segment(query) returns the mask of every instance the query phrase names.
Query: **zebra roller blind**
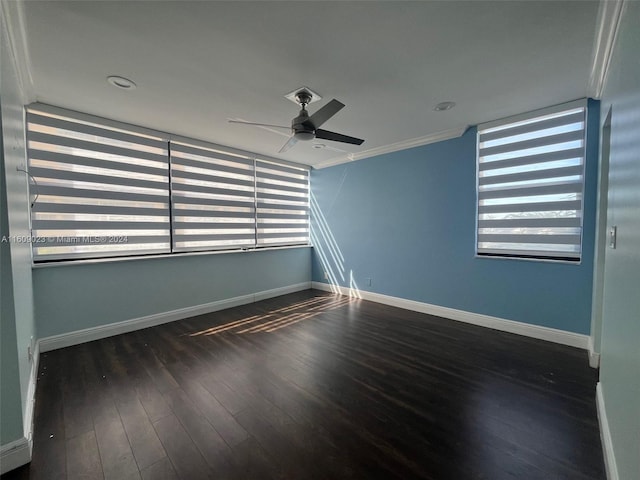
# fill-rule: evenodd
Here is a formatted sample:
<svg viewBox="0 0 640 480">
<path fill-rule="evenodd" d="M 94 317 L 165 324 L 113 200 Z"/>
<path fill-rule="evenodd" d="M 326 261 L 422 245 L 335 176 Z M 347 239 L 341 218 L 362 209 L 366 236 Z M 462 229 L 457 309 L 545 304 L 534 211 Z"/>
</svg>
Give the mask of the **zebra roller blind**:
<svg viewBox="0 0 640 480">
<path fill-rule="evenodd" d="M 207 148 L 175 142 L 171 142 L 171 169 L 172 201 L 173 245 L 174 251 L 188 251 L 220 249 L 234 247 L 253 247 L 255 243 L 255 195 L 254 162 L 251 158 Z"/>
<path fill-rule="evenodd" d="M 309 171 L 307 167 L 280 163 L 276 160 L 258 159 L 250 153 L 186 138 L 171 137 L 166 134 L 50 106 L 35 104 L 27 108 L 27 128 L 28 164 L 33 202 L 31 219 L 34 262 L 38 262 L 201 251 L 250 249 L 305 244 L 309 244 Z"/>
<path fill-rule="evenodd" d="M 32 208 L 32 229 L 33 255 L 35 261 L 119 256 L 170 252 L 170 230 L 168 193 L 169 187 L 167 145 L 161 138 L 126 131 L 104 124 L 89 122 L 31 107 L 27 113 L 27 142 L 30 174 L 37 184 L 35 192 L 38 196 Z"/>
<path fill-rule="evenodd" d="M 256 166 L 257 246 L 264 246 L 305 244 L 309 243 L 309 173 L 307 169 L 293 167 L 260 160 L 256 160 Z"/>
<path fill-rule="evenodd" d="M 512 120 L 495 122 L 478 126 L 478 176 L 477 180 L 478 202 L 477 253 L 481 255 L 533 258 L 543 258 L 579 261 L 581 253 L 585 154 L 586 103 L 578 102 L 541 111 Z"/>
</svg>

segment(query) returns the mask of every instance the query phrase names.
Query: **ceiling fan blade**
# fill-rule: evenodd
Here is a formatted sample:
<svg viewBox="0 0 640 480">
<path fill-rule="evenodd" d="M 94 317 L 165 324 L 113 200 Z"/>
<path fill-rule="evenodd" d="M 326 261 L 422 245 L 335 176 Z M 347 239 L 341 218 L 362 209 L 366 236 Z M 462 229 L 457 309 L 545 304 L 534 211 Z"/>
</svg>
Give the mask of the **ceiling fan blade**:
<svg viewBox="0 0 640 480">
<path fill-rule="evenodd" d="M 283 153 L 287 151 L 297 143 L 298 141 L 295 136 L 292 135 L 279 151 L 278 153 Z"/>
<path fill-rule="evenodd" d="M 263 127 L 280 128 L 284 129 L 291 130 L 291 126 L 285 126 L 269 124 L 260 123 L 229 119 L 228 122 L 230 123 L 234 123 L 248 125 Z"/>
<path fill-rule="evenodd" d="M 345 105 L 335 99 L 333 99 L 309 117 L 309 119 L 316 129 L 319 127 L 343 108 Z"/>
<path fill-rule="evenodd" d="M 351 144 L 357 145 L 361 145 L 365 140 L 361 139 L 321 129 L 317 129 L 315 132 L 315 139 L 322 139 Z"/>
</svg>

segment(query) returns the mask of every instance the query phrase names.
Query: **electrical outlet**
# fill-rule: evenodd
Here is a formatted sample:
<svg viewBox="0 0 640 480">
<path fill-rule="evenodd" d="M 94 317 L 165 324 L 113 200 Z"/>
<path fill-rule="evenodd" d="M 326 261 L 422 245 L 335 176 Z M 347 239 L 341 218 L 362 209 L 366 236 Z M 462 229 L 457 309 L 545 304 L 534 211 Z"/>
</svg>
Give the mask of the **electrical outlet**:
<svg viewBox="0 0 640 480">
<path fill-rule="evenodd" d="M 372 280 L 371 278 L 367 278 L 366 277 L 365 282 L 367 286 L 371 286 L 372 284 Z"/>
<path fill-rule="evenodd" d="M 327 271 L 324 271 L 324 279 L 327 280 L 329 279 L 329 275 Z"/>
</svg>

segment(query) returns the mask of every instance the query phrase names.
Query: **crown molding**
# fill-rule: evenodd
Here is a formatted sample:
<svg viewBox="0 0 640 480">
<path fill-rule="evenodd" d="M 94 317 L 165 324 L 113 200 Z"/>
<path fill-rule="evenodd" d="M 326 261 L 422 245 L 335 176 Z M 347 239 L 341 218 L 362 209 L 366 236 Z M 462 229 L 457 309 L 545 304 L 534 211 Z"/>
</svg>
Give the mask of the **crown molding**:
<svg viewBox="0 0 640 480">
<path fill-rule="evenodd" d="M 25 105 L 33 102 L 36 98 L 26 32 L 24 9 L 22 0 L 0 0 L 0 6 L 7 32 L 9 43 L 9 48 L 14 59 L 22 92 L 22 100 Z"/>
<path fill-rule="evenodd" d="M 594 42 L 588 88 L 588 95 L 593 98 L 597 99 L 601 98 L 606 81 L 613 51 L 623 11 L 625 0 L 601 0 L 599 6 L 596 28 L 596 33 Z"/>
<path fill-rule="evenodd" d="M 386 145 L 381 146 L 358 152 L 332 158 L 313 166 L 314 169 L 320 169 L 345 163 L 403 150 L 451 139 L 460 137 L 469 127 L 465 126 L 451 129 Z"/>
</svg>

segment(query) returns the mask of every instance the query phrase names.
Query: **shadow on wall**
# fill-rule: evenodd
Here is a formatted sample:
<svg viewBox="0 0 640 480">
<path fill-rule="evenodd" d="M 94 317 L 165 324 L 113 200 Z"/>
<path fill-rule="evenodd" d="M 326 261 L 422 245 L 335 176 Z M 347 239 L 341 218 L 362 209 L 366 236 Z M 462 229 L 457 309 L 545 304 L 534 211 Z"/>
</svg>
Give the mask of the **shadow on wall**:
<svg viewBox="0 0 640 480">
<path fill-rule="evenodd" d="M 333 293 L 341 293 L 340 285 L 347 284 L 345 264 L 345 258 L 316 199 L 312 191 L 310 197 L 312 224 L 315 228 L 311 228 L 311 239 L 314 249 L 318 256 L 322 265 L 324 273 L 324 278 L 329 284 Z M 353 271 L 349 270 L 348 286 L 349 290 L 349 297 L 362 298 L 360 291 L 354 279 Z"/>
</svg>

